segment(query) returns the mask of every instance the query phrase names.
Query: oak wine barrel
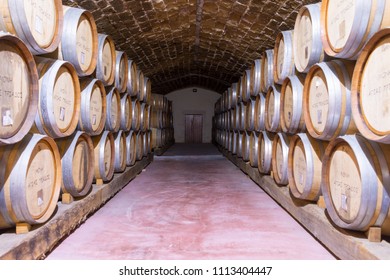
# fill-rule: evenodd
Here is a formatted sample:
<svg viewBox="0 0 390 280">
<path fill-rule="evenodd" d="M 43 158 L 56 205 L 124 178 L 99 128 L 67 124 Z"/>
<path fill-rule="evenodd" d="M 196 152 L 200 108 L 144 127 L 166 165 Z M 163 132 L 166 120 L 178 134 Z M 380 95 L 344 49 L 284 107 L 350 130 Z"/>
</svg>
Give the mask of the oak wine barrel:
<svg viewBox="0 0 390 280">
<path fill-rule="evenodd" d="M 251 132 L 245 131 L 244 133 L 243 131 L 242 142 L 242 150 L 241 154 L 242 156 L 242 160 L 246 162 L 249 161 L 250 151 L 250 138 Z"/>
<path fill-rule="evenodd" d="M 111 86 L 113 87 L 107 87 L 106 90 L 107 93 L 106 98 L 106 110 L 107 108 L 106 118 L 105 129 L 114 133 L 118 131 L 120 127 L 121 123 L 121 100 L 119 91 L 115 87 Z"/>
<path fill-rule="evenodd" d="M 386 0 L 354 1 L 323 0 L 321 8 L 321 33 L 323 46 L 326 53 L 331 56 L 339 58 L 351 59 L 355 60 L 368 40 L 378 31 L 384 27 L 390 26 L 390 2 Z"/>
<path fill-rule="evenodd" d="M 101 134 L 105 126 L 107 110 L 106 105 L 106 92 L 105 88 L 103 84 L 100 80 L 92 78 L 84 78 L 80 79 L 81 97 L 80 116 L 77 129 L 83 131 L 87 132 L 89 135 L 93 136 Z"/>
<path fill-rule="evenodd" d="M 250 166 L 256 168 L 258 168 L 259 150 L 259 133 L 254 131 L 250 134 L 250 139 L 249 148 L 250 146 L 249 153 L 249 158 Z"/>
<path fill-rule="evenodd" d="M 276 38 L 274 50 L 273 72 L 274 78 L 275 83 L 282 85 L 285 78 L 294 74 L 295 72 L 295 68 L 293 46 L 293 42 L 294 32 L 292 29 L 287 31 L 283 31 L 278 34 Z"/>
<path fill-rule="evenodd" d="M 273 176 L 276 183 L 280 185 L 288 185 L 288 165 L 289 143 L 289 136 L 283 133 L 277 133 L 274 138 L 272 150 L 272 166 Z"/>
<path fill-rule="evenodd" d="M 249 69 L 250 70 L 245 70 L 243 74 L 240 78 L 240 91 L 241 101 L 246 102 L 250 99 L 251 93 L 250 86 L 251 86 L 250 82 L 251 84 L 250 78 L 251 80 L 251 70 Z"/>
<path fill-rule="evenodd" d="M 290 190 L 294 197 L 304 200 L 313 201 L 317 201 L 321 193 L 321 182 L 322 160 L 328 142 L 316 139 L 304 133 L 299 133 L 292 137 L 289 145 L 288 164 L 288 178 Z"/>
<path fill-rule="evenodd" d="M 1 91 L 5 93 L 0 95 L 1 112 L 0 127 L 0 145 L 18 143 L 29 132 L 33 124 L 37 112 L 39 96 L 39 79 L 35 61 L 31 53 L 23 42 L 15 36 L 0 32 L 0 60 L 3 64 L 0 68 L 0 85 Z"/>
<path fill-rule="evenodd" d="M 265 98 L 263 94 L 261 93 L 260 93 L 256 96 L 255 107 L 255 118 L 254 122 L 255 126 L 255 131 L 260 132 L 265 130 L 266 129 L 265 126 Z"/>
<path fill-rule="evenodd" d="M 253 61 L 250 71 L 250 83 L 249 81 L 250 89 L 250 95 L 253 96 L 257 96 L 261 91 L 262 70 L 262 59 L 257 59 Z M 248 77 L 248 73 L 246 71 L 246 73 Z"/>
<path fill-rule="evenodd" d="M 96 69 L 98 53 L 98 38 L 97 27 L 92 13 L 86 10 L 78 8 L 63 6 L 64 18 L 63 30 L 61 40 L 58 49 L 58 59 L 68 61 L 73 64 L 78 75 L 82 77 L 91 75 Z"/>
<path fill-rule="evenodd" d="M 272 151 L 273 143 L 275 136 L 275 134 L 267 132 L 268 131 L 261 131 L 258 137 L 259 137 L 258 144 L 259 145 L 258 150 L 258 169 L 261 174 L 269 174 L 272 168 Z"/>
<path fill-rule="evenodd" d="M 51 217 L 56 208 L 60 193 L 62 177 L 61 162 L 60 155 L 56 144 L 53 139 L 47 136 L 36 134 L 27 134 L 18 144 L 4 146 L 0 147 L 0 202 L 0 228 L 10 228 L 21 222 L 27 223 L 31 225 L 44 223 Z"/>
<path fill-rule="evenodd" d="M 81 101 L 80 82 L 74 67 L 71 63 L 64 61 L 40 57 L 36 56 L 35 59 L 37 64 L 37 68 L 39 76 L 39 96 L 38 111 L 35 119 L 35 123 L 31 131 L 35 133 L 45 134 L 53 138 L 57 138 L 69 136 L 74 132 L 77 127 L 80 115 L 80 105 Z"/>
<path fill-rule="evenodd" d="M 390 235 L 390 229 L 389 211 L 390 201 L 389 193 L 390 179 L 389 171 L 390 155 L 390 151 L 389 146 L 370 141 L 359 135 L 346 135 L 331 141 L 327 148 L 323 159 L 322 178 L 322 190 L 328 214 L 334 223 L 341 228 L 360 231 L 365 231 L 372 227 L 381 227 L 383 235 Z"/>
<path fill-rule="evenodd" d="M 143 133 L 142 131 L 138 131 L 136 135 L 136 159 L 139 160 L 137 161 L 142 160 L 144 152 L 143 150 L 144 148 L 144 143 Z"/>
<path fill-rule="evenodd" d="M 243 134 L 246 132 L 238 132 L 236 146 L 236 153 L 238 158 L 242 158 L 243 142 Z"/>
<path fill-rule="evenodd" d="M 96 78 L 102 81 L 105 86 L 112 86 L 115 80 L 116 58 L 115 44 L 111 36 L 103 34 L 98 34 L 98 54 L 96 72 Z"/>
<path fill-rule="evenodd" d="M 310 135 L 317 139 L 326 140 L 331 140 L 341 135 L 350 134 L 354 134 L 357 130 L 352 118 L 351 105 L 351 81 L 354 64 L 353 62 L 337 60 L 328 62 L 324 62 L 317 64 L 311 68 L 305 80 L 304 88 L 303 105 L 305 124 Z"/>
<path fill-rule="evenodd" d="M 92 137 L 92 139 L 94 146 L 94 182 L 98 179 L 104 182 L 110 181 L 114 174 L 115 149 L 115 143 L 113 134 L 109 131 L 102 131 L 104 132 L 100 135 Z"/>
<path fill-rule="evenodd" d="M 151 98 L 151 80 L 147 77 L 145 75 L 144 80 L 144 91 L 143 102 L 150 104 Z"/>
<path fill-rule="evenodd" d="M 389 66 L 390 60 L 390 28 L 385 28 L 374 35 L 370 41 L 366 45 L 356 63 L 352 80 L 351 97 L 352 112 L 355 123 L 360 133 L 367 139 L 390 144 L 390 127 L 389 123 L 390 113 L 390 98 L 389 100 L 390 86 Z"/>
<path fill-rule="evenodd" d="M 128 58 L 126 53 L 122 51 L 116 51 L 115 54 L 116 54 L 115 71 L 115 86 L 118 90 L 121 94 L 122 93 L 126 92 L 128 83 Z"/>
<path fill-rule="evenodd" d="M 120 129 L 126 132 L 127 132 L 131 129 L 132 121 L 131 116 L 132 118 L 132 101 L 130 95 L 127 93 L 126 93 L 122 95 L 121 100 L 121 106 L 120 113 L 121 111 L 120 124 Z"/>
<path fill-rule="evenodd" d="M 280 86 L 275 84 L 275 85 L 269 87 L 268 91 L 265 98 L 265 126 L 267 131 L 272 132 L 277 132 L 281 131 L 280 121 L 281 111 L 280 113 L 281 101 L 281 96 L 280 92 L 281 88 Z"/>
<path fill-rule="evenodd" d="M 311 66 L 324 60 L 325 56 L 321 39 L 320 15 L 321 3 L 306 5 L 300 8 L 295 22 L 294 29 L 293 48 L 295 64 L 297 71 L 307 73 Z"/>
<path fill-rule="evenodd" d="M 126 157 L 126 165 L 128 166 L 132 166 L 135 164 L 136 158 L 136 135 L 134 131 L 130 130 L 126 135 L 126 152 L 127 150 Z"/>
<path fill-rule="evenodd" d="M 265 93 L 268 91 L 269 87 L 273 85 L 274 83 L 273 67 L 274 55 L 274 49 L 270 49 L 263 52 L 261 64 L 261 82 L 260 84 L 261 92 Z"/>
<path fill-rule="evenodd" d="M 33 1 L 0 0 L 0 30 L 14 34 L 23 41 L 34 55 L 50 53 L 57 49 L 60 42 L 63 29 L 63 8 L 61 0 Z"/>
<path fill-rule="evenodd" d="M 136 97 L 137 95 L 138 90 L 137 73 L 137 67 L 136 63 L 132 60 L 128 60 L 128 70 L 127 74 L 128 78 L 127 83 L 127 91 L 132 97 Z"/>
<path fill-rule="evenodd" d="M 126 136 L 125 132 L 123 130 L 119 130 L 118 132 L 114 134 L 115 157 L 114 162 L 114 172 L 119 173 L 123 172 L 126 168 L 127 164 L 127 153 Z"/>
<path fill-rule="evenodd" d="M 141 121 L 140 122 L 141 116 L 141 103 L 137 100 L 133 100 L 132 103 L 132 124 L 131 129 L 137 131 L 140 129 Z"/>
<path fill-rule="evenodd" d="M 78 131 L 71 136 L 64 138 L 57 139 L 56 141 L 61 157 L 63 179 L 61 189 L 62 193 L 68 193 L 75 197 L 81 197 L 87 195 L 91 189 L 94 175 L 94 146 L 91 137 L 85 132 Z"/>
<path fill-rule="evenodd" d="M 249 131 L 253 131 L 255 128 L 256 107 L 256 99 L 251 99 L 247 101 L 246 109 L 245 126 L 245 130 Z"/>
<path fill-rule="evenodd" d="M 137 84 L 138 89 L 136 97 L 141 103 L 144 99 L 145 91 L 144 83 L 145 85 L 145 78 L 143 72 L 139 69 L 137 69 Z"/>
<path fill-rule="evenodd" d="M 299 74 L 296 76 L 290 76 L 285 79 L 282 86 L 281 91 L 280 121 L 280 125 L 283 132 L 293 134 L 300 132 L 305 132 L 306 130 L 303 111 L 303 92 L 304 76 Z"/>
</svg>

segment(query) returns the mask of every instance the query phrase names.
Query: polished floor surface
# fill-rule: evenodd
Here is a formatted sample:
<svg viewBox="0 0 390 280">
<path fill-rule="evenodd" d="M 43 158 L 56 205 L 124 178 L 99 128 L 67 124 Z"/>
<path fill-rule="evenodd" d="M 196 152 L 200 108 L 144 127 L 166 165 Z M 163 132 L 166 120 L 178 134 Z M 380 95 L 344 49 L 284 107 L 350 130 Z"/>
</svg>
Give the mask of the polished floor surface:
<svg viewBox="0 0 390 280">
<path fill-rule="evenodd" d="M 260 188 L 234 165 L 221 155 L 212 144 L 196 145 L 176 144 L 162 156 L 157 158 L 139 175 L 120 192 L 61 243 L 46 259 L 54 259 L 125 260 L 165 259 L 169 260 L 178 259 L 186 260 L 197 259 L 331 259 L 335 258 L 299 224 Z"/>
</svg>

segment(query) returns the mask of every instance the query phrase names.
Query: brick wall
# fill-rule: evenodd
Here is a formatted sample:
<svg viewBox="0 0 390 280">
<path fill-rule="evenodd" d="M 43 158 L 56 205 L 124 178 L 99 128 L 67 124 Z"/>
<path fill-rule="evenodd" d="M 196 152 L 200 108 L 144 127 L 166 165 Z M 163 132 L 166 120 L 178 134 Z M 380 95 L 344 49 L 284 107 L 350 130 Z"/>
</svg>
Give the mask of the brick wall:
<svg viewBox="0 0 390 280">
<path fill-rule="evenodd" d="M 117 49 L 124 51 L 137 63 L 139 67 L 152 81 L 152 89 L 154 93 L 166 94 L 175 90 L 189 86 L 201 86 L 221 93 L 241 76 L 244 70 L 250 66 L 253 60 L 260 57 L 261 52 L 265 49 L 273 47 L 276 36 L 279 31 L 293 29 L 298 9 L 303 5 L 319 2 L 311 0 L 223 0 L 68 0 L 64 0 L 63 4 L 83 8 L 92 12 L 97 23 L 99 33 L 109 34 L 114 38 Z"/>
</svg>

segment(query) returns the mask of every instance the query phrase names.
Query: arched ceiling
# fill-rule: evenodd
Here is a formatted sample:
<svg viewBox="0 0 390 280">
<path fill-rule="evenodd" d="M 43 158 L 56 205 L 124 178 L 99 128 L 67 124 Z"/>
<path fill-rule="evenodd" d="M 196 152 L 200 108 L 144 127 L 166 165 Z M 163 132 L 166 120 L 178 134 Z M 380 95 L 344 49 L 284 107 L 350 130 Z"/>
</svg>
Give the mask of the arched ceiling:
<svg viewBox="0 0 390 280">
<path fill-rule="evenodd" d="M 207 88 L 222 93 L 233 83 L 237 81 L 244 71 L 249 68 L 254 59 L 260 58 L 263 50 L 273 48 L 276 36 L 280 31 L 293 29 L 298 10 L 303 5 L 319 2 L 311 0 L 159 0 L 63 0 L 65 5 L 83 8 L 92 12 L 98 27 L 98 32 L 111 35 L 115 41 L 116 49 L 124 51 L 151 80 L 153 93 L 165 94 L 181 88 L 195 86 Z"/>
</svg>

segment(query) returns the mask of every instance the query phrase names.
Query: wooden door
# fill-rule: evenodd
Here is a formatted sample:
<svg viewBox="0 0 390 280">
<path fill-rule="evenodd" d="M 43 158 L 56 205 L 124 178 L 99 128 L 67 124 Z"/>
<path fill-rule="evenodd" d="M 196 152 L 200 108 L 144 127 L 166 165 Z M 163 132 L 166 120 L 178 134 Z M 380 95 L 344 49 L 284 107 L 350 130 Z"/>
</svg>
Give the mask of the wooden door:
<svg viewBox="0 0 390 280">
<path fill-rule="evenodd" d="M 189 114 L 185 115 L 185 143 L 202 143 L 202 139 L 203 121 L 203 115 L 199 114 Z"/>
</svg>

